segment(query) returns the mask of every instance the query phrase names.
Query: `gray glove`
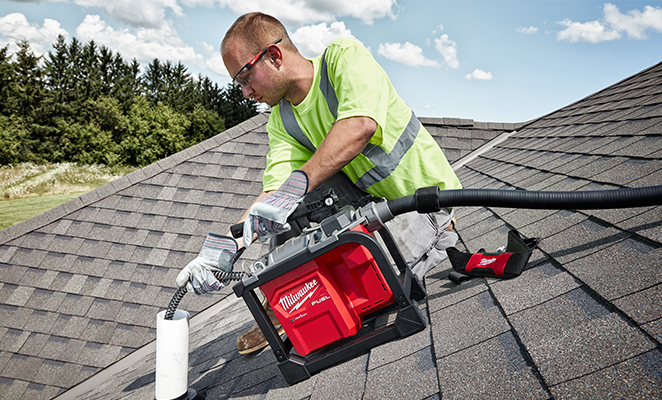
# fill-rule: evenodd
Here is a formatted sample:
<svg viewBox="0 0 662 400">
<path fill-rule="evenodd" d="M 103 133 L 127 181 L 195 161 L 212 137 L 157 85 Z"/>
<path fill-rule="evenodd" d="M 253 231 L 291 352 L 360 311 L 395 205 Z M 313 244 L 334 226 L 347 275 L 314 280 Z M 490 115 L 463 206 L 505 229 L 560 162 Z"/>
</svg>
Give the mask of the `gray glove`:
<svg viewBox="0 0 662 400">
<path fill-rule="evenodd" d="M 197 294 L 207 293 L 213 290 L 219 290 L 229 283 L 229 279 L 220 283 L 212 273 L 212 271 L 232 271 L 238 247 L 237 243 L 233 238 L 226 236 L 218 235 L 210 233 L 205 240 L 198 256 L 187 265 L 178 275 L 176 279 L 176 283 L 178 287 L 182 287 L 186 286 L 189 292 L 193 292 Z"/>
<path fill-rule="evenodd" d="M 271 237 L 290 230 L 291 228 L 287 221 L 288 217 L 292 214 L 308 190 L 308 175 L 303 171 L 296 169 L 280 187 L 276 192 L 270 194 L 259 202 L 254 204 L 251 208 L 248 216 L 244 223 L 243 232 L 243 240 L 246 247 L 252 243 L 253 234 L 257 233 L 258 239 L 262 242 Z"/>
</svg>

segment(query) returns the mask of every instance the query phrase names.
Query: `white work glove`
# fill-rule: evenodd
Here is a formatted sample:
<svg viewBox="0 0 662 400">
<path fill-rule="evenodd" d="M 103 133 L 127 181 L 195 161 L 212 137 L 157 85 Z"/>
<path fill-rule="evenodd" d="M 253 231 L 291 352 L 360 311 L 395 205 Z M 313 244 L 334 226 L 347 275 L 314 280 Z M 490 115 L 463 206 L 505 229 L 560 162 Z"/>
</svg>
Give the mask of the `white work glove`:
<svg viewBox="0 0 662 400">
<path fill-rule="evenodd" d="M 290 230 L 291 228 L 287 221 L 288 217 L 292 214 L 308 190 L 308 175 L 303 171 L 296 169 L 280 187 L 276 192 L 270 194 L 260 201 L 252 206 L 243 227 L 243 238 L 244 246 L 250 245 L 253 240 L 253 234 L 257 232 L 258 238 L 262 243 L 271 237 Z"/>
<path fill-rule="evenodd" d="M 187 265 L 178 275 L 176 279 L 176 283 L 178 287 L 182 287 L 186 286 L 189 292 L 193 292 L 197 294 L 207 293 L 213 290 L 219 290 L 229 283 L 229 279 L 219 282 L 211 271 L 224 271 L 231 272 L 238 247 L 236 240 L 230 237 L 210 233 L 205 240 L 198 256 Z"/>
</svg>

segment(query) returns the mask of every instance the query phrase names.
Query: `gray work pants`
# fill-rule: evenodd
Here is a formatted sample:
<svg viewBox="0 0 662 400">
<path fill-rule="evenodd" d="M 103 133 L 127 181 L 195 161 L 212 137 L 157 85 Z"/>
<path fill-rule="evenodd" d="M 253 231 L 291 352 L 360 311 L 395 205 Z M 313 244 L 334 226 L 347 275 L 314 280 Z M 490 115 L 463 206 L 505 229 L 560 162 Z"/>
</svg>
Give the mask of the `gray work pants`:
<svg viewBox="0 0 662 400">
<path fill-rule="evenodd" d="M 453 211 L 443 210 L 437 213 L 423 214 L 412 212 L 397 216 L 386 224 L 407 263 L 418 278 L 422 281 L 425 274 L 431 269 L 447 258 L 446 249 L 455 245 L 458 239 L 457 233 L 447 230 L 453 218 Z"/>
</svg>

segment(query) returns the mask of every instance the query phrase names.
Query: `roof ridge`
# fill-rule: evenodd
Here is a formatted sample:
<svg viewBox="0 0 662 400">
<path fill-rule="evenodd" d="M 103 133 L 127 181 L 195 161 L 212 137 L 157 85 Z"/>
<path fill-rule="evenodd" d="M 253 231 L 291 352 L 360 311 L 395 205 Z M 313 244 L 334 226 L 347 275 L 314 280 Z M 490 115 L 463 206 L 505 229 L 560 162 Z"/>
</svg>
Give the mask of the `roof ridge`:
<svg viewBox="0 0 662 400">
<path fill-rule="evenodd" d="M 506 140 L 510 137 L 518 132 L 517 130 L 512 130 L 510 131 L 506 131 L 500 135 L 485 144 L 454 163 L 451 166 L 454 171 L 456 171 L 465 165 L 469 162 L 474 160 L 483 154 L 487 152 Z"/>
<path fill-rule="evenodd" d="M 220 146 L 225 143 L 249 132 L 265 123 L 267 118 L 264 114 L 259 114 L 251 118 L 201 142 L 156 162 L 146 166 L 73 199 L 29 219 L 8 227 L 0 231 L 0 246 L 8 242 L 66 216 L 87 206 L 102 200 L 122 190 L 151 178 L 163 171 L 197 156 L 212 148 Z"/>
<path fill-rule="evenodd" d="M 456 127 L 471 127 L 479 129 L 498 130 L 515 130 L 520 128 L 524 123 L 519 122 L 515 123 L 509 122 L 492 122 L 476 121 L 472 119 L 468 119 L 448 117 L 419 117 L 420 122 L 424 125 L 449 126 Z"/>
</svg>

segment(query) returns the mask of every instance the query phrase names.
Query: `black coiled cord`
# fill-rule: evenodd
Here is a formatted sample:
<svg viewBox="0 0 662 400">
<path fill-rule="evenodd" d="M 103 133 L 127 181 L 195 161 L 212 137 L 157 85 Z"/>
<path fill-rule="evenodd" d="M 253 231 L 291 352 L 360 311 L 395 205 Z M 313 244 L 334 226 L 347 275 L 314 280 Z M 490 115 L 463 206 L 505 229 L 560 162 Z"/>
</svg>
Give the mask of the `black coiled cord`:
<svg viewBox="0 0 662 400">
<path fill-rule="evenodd" d="M 174 316 L 176 310 L 180 302 L 184 296 L 188 291 L 187 287 L 185 286 L 179 288 L 175 293 L 168 306 L 165 314 L 164 319 L 168 320 L 172 320 Z M 243 279 L 247 274 L 243 272 L 212 271 L 212 274 L 221 282 L 229 280 L 232 281 L 239 281 Z"/>
</svg>

